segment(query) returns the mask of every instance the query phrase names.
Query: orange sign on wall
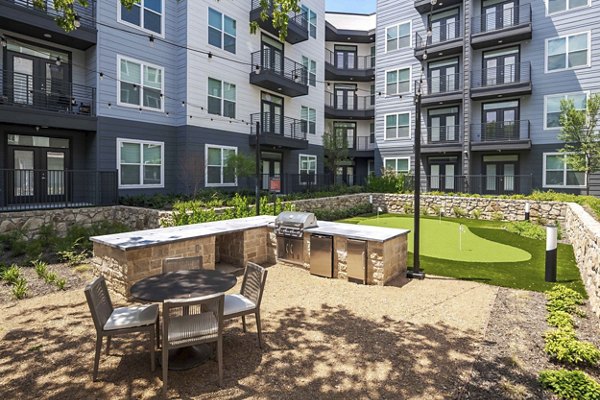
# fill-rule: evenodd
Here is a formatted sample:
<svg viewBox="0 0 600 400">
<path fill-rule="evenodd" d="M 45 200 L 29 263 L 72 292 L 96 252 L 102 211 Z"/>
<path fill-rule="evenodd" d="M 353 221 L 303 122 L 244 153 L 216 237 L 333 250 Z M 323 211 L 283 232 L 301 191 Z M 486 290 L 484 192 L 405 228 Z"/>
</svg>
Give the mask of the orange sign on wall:
<svg viewBox="0 0 600 400">
<path fill-rule="evenodd" d="M 270 179 L 269 186 L 269 190 L 273 192 L 280 192 L 281 190 L 281 179 L 278 177 L 271 177 Z"/>
</svg>

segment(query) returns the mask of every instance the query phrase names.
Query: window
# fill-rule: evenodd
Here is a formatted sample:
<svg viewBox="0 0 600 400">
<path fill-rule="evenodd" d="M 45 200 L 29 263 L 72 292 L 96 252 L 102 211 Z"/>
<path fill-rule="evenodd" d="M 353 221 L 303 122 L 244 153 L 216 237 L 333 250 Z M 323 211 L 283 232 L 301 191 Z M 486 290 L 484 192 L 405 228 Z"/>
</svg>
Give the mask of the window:
<svg viewBox="0 0 600 400">
<path fill-rule="evenodd" d="M 164 187 L 164 146 L 163 142 L 154 142 L 129 139 L 123 139 L 117 138 L 117 155 L 119 175 L 119 188 L 163 187 Z"/>
<path fill-rule="evenodd" d="M 299 154 L 299 165 L 300 183 L 303 184 L 311 183 L 316 184 L 317 160 L 317 156 L 311 155 Z"/>
<path fill-rule="evenodd" d="M 386 28 L 386 52 L 407 48 L 411 47 L 412 40 L 411 39 L 411 22 L 409 21 L 397 25 L 391 26 Z"/>
<path fill-rule="evenodd" d="M 227 167 L 227 161 L 230 156 L 237 155 L 237 147 L 219 146 L 206 144 L 206 161 L 205 182 L 205 186 L 237 186 L 237 178 L 235 169 Z"/>
<path fill-rule="evenodd" d="M 589 0 L 547 0 L 547 10 L 548 14 L 551 14 L 563 11 L 570 10 L 577 8 L 585 7 L 589 6 Z"/>
<path fill-rule="evenodd" d="M 220 115 L 231 118 L 235 118 L 236 114 L 236 85 L 227 82 L 223 82 L 212 78 L 208 78 L 208 113 L 211 114 Z"/>
<path fill-rule="evenodd" d="M 389 170 L 398 173 L 408 173 L 410 170 L 410 157 L 399 157 L 397 158 L 384 158 L 384 166 L 385 170 Z"/>
<path fill-rule="evenodd" d="M 544 129 L 560 129 L 561 100 L 573 100 L 575 108 L 578 110 L 585 110 L 587 102 L 587 93 L 572 93 L 570 94 L 561 94 L 545 96 L 544 100 L 545 100 L 544 108 L 545 112 L 544 117 Z"/>
<path fill-rule="evenodd" d="M 386 95 L 390 95 L 410 92 L 411 88 L 411 67 L 401 69 L 388 71 L 386 73 Z"/>
<path fill-rule="evenodd" d="M 302 129 L 303 133 L 316 134 L 316 109 L 311 108 L 303 106 L 301 108 L 301 113 Z"/>
<path fill-rule="evenodd" d="M 139 2 L 133 4 L 131 8 L 129 9 L 119 3 L 119 13 L 118 20 L 119 22 L 136 26 L 144 30 L 152 32 L 157 34 L 163 37 L 164 4 L 164 0 L 139 0 Z"/>
<path fill-rule="evenodd" d="M 590 46 L 589 47 L 590 36 L 590 32 L 585 32 L 546 40 L 546 72 L 556 71 L 573 68 L 580 66 L 588 66 L 590 58 L 589 54 Z"/>
<path fill-rule="evenodd" d="M 234 54 L 236 53 L 236 20 L 233 19 L 209 7 L 208 12 L 208 40 L 209 44 L 227 51 Z"/>
<path fill-rule="evenodd" d="M 410 114 L 408 111 L 407 113 L 389 114 L 385 116 L 385 140 L 400 139 L 405 139 L 410 138 Z"/>
<path fill-rule="evenodd" d="M 143 63 L 143 62 L 118 56 L 118 62 L 120 66 L 118 75 L 118 82 L 120 93 L 118 103 L 121 105 L 134 106 L 152 110 L 163 110 L 162 96 L 163 90 L 163 68 Z"/>
<path fill-rule="evenodd" d="M 303 66 L 307 69 L 309 85 L 316 86 L 316 74 L 317 66 L 316 61 L 310 59 L 304 56 L 302 58 L 302 62 Z"/>
<path fill-rule="evenodd" d="M 317 36 L 317 14 L 306 6 L 302 6 L 301 8 L 302 12 L 306 14 L 306 18 L 308 22 L 308 31 L 310 36 L 314 38 L 318 37 Z"/>
<path fill-rule="evenodd" d="M 569 165 L 567 161 L 567 154 L 563 153 L 544 153 L 543 164 L 544 171 L 543 180 L 543 187 L 575 188 L 584 187 L 586 186 L 585 173 L 573 170 L 572 166 Z"/>
</svg>

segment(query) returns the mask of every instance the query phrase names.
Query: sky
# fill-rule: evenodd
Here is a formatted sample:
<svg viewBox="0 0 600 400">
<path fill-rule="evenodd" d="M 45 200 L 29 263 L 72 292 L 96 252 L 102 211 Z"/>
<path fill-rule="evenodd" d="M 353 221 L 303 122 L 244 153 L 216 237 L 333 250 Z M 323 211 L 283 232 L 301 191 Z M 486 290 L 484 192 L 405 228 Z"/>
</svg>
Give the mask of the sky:
<svg viewBox="0 0 600 400">
<path fill-rule="evenodd" d="M 376 6 L 376 0 L 326 0 L 326 11 L 350 12 L 357 13 L 371 13 L 375 12 Z"/>
</svg>

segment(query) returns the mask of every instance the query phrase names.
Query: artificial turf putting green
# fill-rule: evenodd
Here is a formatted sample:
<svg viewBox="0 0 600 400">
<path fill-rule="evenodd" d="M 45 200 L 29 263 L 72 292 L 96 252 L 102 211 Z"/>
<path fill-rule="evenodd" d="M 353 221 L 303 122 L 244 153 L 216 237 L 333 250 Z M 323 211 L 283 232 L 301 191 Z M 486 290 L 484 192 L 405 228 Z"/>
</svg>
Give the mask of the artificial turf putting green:
<svg viewBox="0 0 600 400">
<path fill-rule="evenodd" d="M 442 218 L 442 222 L 462 223 L 468 227 L 471 233 L 483 239 L 514 248 L 518 248 L 532 256 L 528 260 L 508 262 L 498 260 L 499 254 L 495 252 L 486 251 L 486 262 L 474 262 L 462 261 L 452 258 L 444 258 L 443 254 L 434 251 L 446 246 L 435 245 L 429 249 L 432 255 L 421 254 L 420 259 L 421 267 L 426 274 L 451 277 L 466 280 L 472 280 L 498 286 L 535 291 L 544 291 L 553 287 L 555 283 L 545 282 L 545 241 L 527 238 L 508 232 L 502 228 L 507 223 L 466 219 Z M 558 244 L 557 283 L 564 284 L 587 297 L 574 256 L 572 246 L 565 244 Z M 341 222 L 413 229 L 413 217 L 393 215 L 386 214 L 379 217 L 357 217 L 348 219 Z M 439 223 L 438 218 L 421 217 L 421 238 L 422 248 L 426 236 L 432 236 L 435 244 L 449 240 L 441 231 L 434 230 L 426 233 L 425 228 L 432 222 Z M 408 265 L 412 264 L 413 254 L 409 252 Z"/>
<path fill-rule="evenodd" d="M 421 219 L 421 255 L 458 261 L 475 262 L 522 262 L 531 259 L 531 254 L 522 249 L 483 238 L 475 234 L 465 225 L 441 219 Z M 366 219 L 358 223 L 360 224 L 393 228 L 413 229 L 413 218 L 400 218 L 382 217 L 384 218 Z M 412 251 L 413 245 L 412 230 L 408 237 L 409 251 Z M 462 226 L 462 234 L 460 231 Z"/>
</svg>

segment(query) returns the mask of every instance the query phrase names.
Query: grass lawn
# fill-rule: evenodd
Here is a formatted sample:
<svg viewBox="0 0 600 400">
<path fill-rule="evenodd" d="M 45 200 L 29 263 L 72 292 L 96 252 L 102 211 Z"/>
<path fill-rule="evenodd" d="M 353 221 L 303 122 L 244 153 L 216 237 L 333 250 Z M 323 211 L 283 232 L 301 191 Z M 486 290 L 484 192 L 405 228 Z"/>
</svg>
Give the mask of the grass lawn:
<svg viewBox="0 0 600 400">
<path fill-rule="evenodd" d="M 536 291 L 544 291 L 552 287 L 553 283 L 545 282 L 545 241 L 526 238 L 502 229 L 504 222 L 484 221 L 465 219 L 421 217 L 421 267 L 427 274 L 444 276 L 467 280 L 472 280 L 499 286 Z M 585 291 L 573 253 L 572 246 L 564 244 L 558 244 L 558 260 L 557 281 L 585 295 Z M 344 220 L 341 222 L 407 229 L 413 229 L 413 218 L 408 216 L 388 215 L 378 217 L 357 217 Z M 412 262 L 412 233 L 409 233 L 409 266 Z M 459 228 L 461 223 L 465 226 L 462 235 L 462 252 L 459 241 Z"/>
</svg>

